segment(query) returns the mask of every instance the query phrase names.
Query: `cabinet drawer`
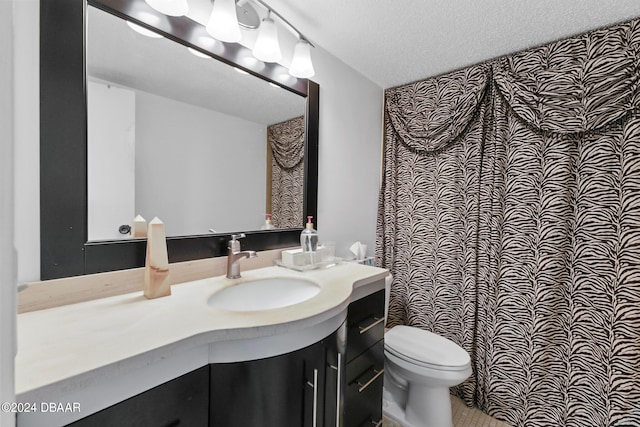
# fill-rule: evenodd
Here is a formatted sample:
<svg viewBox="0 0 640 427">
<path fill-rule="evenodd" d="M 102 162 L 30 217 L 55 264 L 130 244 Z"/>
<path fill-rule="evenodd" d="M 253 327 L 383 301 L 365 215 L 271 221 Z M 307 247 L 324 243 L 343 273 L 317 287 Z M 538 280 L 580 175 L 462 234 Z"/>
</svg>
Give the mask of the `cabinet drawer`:
<svg viewBox="0 0 640 427">
<path fill-rule="evenodd" d="M 382 419 L 382 398 L 384 363 L 384 353 L 383 340 L 379 342 L 348 364 L 346 368 L 346 383 L 344 413 L 344 426 L 374 425 Z"/>
<path fill-rule="evenodd" d="M 382 339 L 384 334 L 384 312 L 385 294 L 383 290 L 377 292 L 352 303 L 349 305 L 347 321 L 347 351 L 346 357 L 348 363 L 357 357 L 370 347 Z"/>
</svg>

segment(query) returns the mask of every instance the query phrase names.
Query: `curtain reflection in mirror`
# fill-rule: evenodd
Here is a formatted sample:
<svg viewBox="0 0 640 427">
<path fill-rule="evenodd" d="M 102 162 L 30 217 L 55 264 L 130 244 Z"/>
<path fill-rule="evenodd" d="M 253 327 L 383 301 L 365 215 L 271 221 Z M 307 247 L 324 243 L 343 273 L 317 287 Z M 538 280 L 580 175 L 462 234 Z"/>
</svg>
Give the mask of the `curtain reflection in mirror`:
<svg viewBox="0 0 640 427">
<path fill-rule="evenodd" d="M 292 228 L 302 226 L 303 210 L 304 156 L 304 117 L 302 116 L 269 126 L 267 132 L 268 146 L 271 152 L 271 206 L 272 222 L 276 228 Z"/>
</svg>

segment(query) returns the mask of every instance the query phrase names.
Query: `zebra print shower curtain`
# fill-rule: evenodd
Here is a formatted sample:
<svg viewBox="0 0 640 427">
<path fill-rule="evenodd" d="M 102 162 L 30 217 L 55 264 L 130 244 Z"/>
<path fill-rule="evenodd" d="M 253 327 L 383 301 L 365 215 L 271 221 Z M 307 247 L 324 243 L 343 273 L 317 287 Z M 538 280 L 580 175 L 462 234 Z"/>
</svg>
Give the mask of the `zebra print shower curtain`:
<svg viewBox="0 0 640 427">
<path fill-rule="evenodd" d="M 472 355 L 473 377 L 454 389 L 454 393 L 493 416 L 516 426 L 640 426 L 640 19 L 425 80 L 385 91 L 385 139 L 383 181 L 379 205 L 376 261 L 393 273 L 388 326 L 406 324 L 421 327 L 453 340 Z"/>
<path fill-rule="evenodd" d="M 267 128 L 267 140 L 272 153 L 271 178 L 271 205 L 272 223 L 277 228 L 290 228 L 301 227 L 304 222 L 303 218 L 304 174 L 304 132 L 305 128 L 304 115 L 277 124 L 271 125 Z"/>
</svg>

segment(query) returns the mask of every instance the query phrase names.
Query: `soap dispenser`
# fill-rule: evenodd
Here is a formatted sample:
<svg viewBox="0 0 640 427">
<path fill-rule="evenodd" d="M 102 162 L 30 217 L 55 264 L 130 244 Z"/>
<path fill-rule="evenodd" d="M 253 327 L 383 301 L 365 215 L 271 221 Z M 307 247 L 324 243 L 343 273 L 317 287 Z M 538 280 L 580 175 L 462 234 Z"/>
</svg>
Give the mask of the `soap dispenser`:
<svg viewBox="0 0 640 427">
<path fill-rule="evenodd" d="M 271 214 L 266 214 L 266 218 L 265 223 L 261 228 L 262 230 L 266 230 L 275 229 L 274 225 L 272 223 Z"/>
<path fill-rule="evenodd" d="M 313 228 L 314 224 L 312 223 L 313 216 L 307 216 L 308 221 L 306 225 L 306 228 L 302 231 L 300 240 L 303 252 L 315 252 L 317 249 L 318 240 L 318 236 L 317 231 Z"/>
</svg>

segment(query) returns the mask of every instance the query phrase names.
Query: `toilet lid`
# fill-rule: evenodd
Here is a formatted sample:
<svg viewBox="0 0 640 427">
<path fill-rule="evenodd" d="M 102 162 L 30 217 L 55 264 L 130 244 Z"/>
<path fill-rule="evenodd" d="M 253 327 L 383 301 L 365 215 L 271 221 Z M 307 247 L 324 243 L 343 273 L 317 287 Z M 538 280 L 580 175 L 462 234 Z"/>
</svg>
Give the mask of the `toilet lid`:
<svg viewBox="0 0 640 427">
<path fill-rule="evenodd" d="M 419 328 L 399 325 L 394 327 L 387 332 L 384 337 L 384 348 L 399 357 L 420 365 L 430 365 L 445 368 L 459 368 L 467 366 L 470 362 L 470 358 L 467 352 L 449 339 Z"/>
</svg>

